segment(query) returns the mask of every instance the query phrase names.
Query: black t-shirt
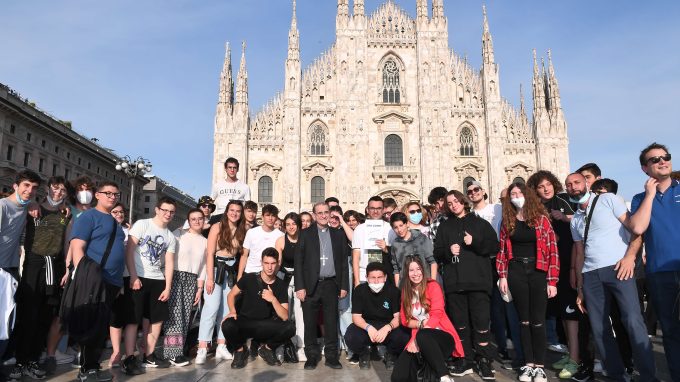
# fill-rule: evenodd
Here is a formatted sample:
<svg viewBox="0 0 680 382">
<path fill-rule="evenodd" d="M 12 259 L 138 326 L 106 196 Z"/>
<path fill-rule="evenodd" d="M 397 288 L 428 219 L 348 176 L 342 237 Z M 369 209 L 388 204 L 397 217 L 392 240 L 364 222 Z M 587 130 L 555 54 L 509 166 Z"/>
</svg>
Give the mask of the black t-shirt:
<svg viewBox="0 0 680 382">
<path fill-rule="evenodd" d="M 239 297 L 241 300 L 241 305 L 238 313 L 239 319 L 244 318 L 258 320 L 270 318 L 276 315 L 272 304 L 261 298 L 262 290 L 269 286 L 272 290 L 274 295 L 281 304 L 288 303 L 287 290 L 287 286 L 282 280 L 275 278 L 273 284 L 266 284 L 261 278 L 258 272 L 253 274 L 244 274 L 241 279 L 236 283 L 241 292 Z"/>
<path fill-rule="evenodd" d="M 553 229 L 557 237 L 557 244 L 560 262 L 560 281 L 569 281 L 571 258 L 571 253 L 574 241 L 571 234 L 570 223 L 568 222 L 557 220 L 551 218 L 550 221 Z M 567 215 L 574 215 L 574 212 L 568 202 L 557 195 L 550 200 L 544 203 L 546 210 L 550 213 L 551 210 L 558 210 Z"/>
<path fill-rule="evenodd" d="M 515 228 L 513 234 L 511 235 L 512 253 L 513 258 L 536 258 L 536 230 L 528 225 L 525 221 L 516 220 Z"/>
<path fill-rule="evenodd" d="M 374 293 L 370 288 L 367 283 L 362 283 L 354 289 L 352 297 L 352 314 L 361 314 L 363 319 L 369 323 L 378 323 L 384 326 L 393 319 L 393 315 L 399 312 L 400 306 L 400 291 L 388 282 L 379 293 Z M 380 330 L 380 327 L 375 328 Z"/>
</svg>

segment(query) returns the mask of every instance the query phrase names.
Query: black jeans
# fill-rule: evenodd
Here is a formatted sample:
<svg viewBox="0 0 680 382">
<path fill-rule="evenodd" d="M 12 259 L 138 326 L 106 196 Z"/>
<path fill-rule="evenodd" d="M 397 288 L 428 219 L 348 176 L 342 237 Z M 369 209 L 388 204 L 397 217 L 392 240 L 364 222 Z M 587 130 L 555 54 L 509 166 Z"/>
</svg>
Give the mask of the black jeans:
<svg viewBox="0 0 680 382">
<path fill-rule="evenodd" d="M 460 291 L 462 292 L 446 293 L 446 303 L 447 315 L 454 325 L 463 345 L 466 360 L 472 362 L 475 358 L 475 351 L 478 358 L 484 358 L 491 361 L 494 356 L 489 345 L 490 337 L 490 297 L 489 293 L 482 291 Z M 472 340 L 475 343 L 473 352 Z M 479 345 L 486 342 L 486 345 Z"/>
<path fill-rule="evenodd" d="M 305 330 L 304 338 L 305 348 L 305 354 L 307 358 L 312 357 L 316 359 L 320 359 L 320 349 L 317 342 L 317 324 L 320 307 L 323 311 L 323 321 L 325 337 L 324 340 L 324 354 L 327 359 L 335 359 L 339 358 L 338 351 L 338 309 L 339 291 L 336 283 L 334 279 L 326 279 L 318 283 L 314 292 L 312 295 L 307 295 L 305 299 L 302 303 L 302 307 Z"/>
<path fill-rule="evenodd" d="M 100 369 L 100 359 L 104 348 L 105 342 L 109 334 L 107 330 L 102 332 L 88 340 L 79 342 L 81 350 L 81 357 L 80 361 L 81 367 L 81 371 L 85 372 L 91 370 L 96 370 Z M 109 316 L 105 318 L 109 323 L 112 305 L 115 298 L 120 291 L 121 287 L 116 286 L 106 283 L 106 303 L 109 310 Z"/>
<path fill-rule="evenodd" d="M 437 376 L 441 377 L 448 374 L 448 370 L 446 366 L 446 359 L 450 357 L 454 347 L 454 340 L 452 336 L 444 331 L 436 329 L 420 329 L 416 335 L 416 342 L 424 362 L 428 363 L 430 367 L 434 370 Z M 404 350 L 396 361 L 391 378 L 391 382 L 408 382 L 417 381 L 417 371 L 419 367 L 418 359 L 417 355 Z"/>
<path fill-rule="evenodd" d="M 532 363 L 544 366 L 547 343 L 545 323 L 547 304 L 547 287 L 546 272 L 535 269 L 535 261 L 526 262 L 511 260 L 509 264 L 508 277 L 508 286 L 519 315 L 521 341 L 526 363 Z"/>
<path fill-rule="evenodd" d="M 274 350 L 295 335 L 295 327 L 292 321 L 283 321 L 279 319 L 272 318 L 260 320 L 254 320 L 241 317 L 237 319 L 230 318 L 224 321 L 221 326 L 227 344 L 228 350 L 232 353 L 241 349 L 246 343 L 247 339 L 251 338 L 259 343 L 265 343 L 270 349 Z"/>
<path fill-rule="evenodd" d="M 373 344 L 369 337 L 367 332 L 352 323 L 348 327 L 345 333 L 344 339 L 348 348 L 352 353 L 360 355 L 366 352 L 369 346 Z M 386 346 L 388 352 L 394 355 L 400 354 L 410 339 L 410 331 L 402 326 L 398 326 L 388 334 L 382 344 Z M 370 323 L 378 330 L 385 325 L 387 323 Z"/>
</svg>

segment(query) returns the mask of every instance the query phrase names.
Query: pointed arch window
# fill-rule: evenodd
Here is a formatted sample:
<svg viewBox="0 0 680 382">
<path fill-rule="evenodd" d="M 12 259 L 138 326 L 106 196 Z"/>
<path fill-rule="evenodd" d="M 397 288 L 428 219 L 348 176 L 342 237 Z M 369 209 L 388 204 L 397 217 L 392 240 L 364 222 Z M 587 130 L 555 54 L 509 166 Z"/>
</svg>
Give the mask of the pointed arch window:
<svg viewBox="0 0 680 382">
<path fill-rule="evenodd" d="M 465 127 L 461 130 L 460 137 L 460 156 L 475 156 L 475 148 L 474 135 L 469 127 Z"/>
<path fill-rule="evenodd" d="M 267 176 L 262 176 L 258 181 L 258 203 L 272 203 L 273 199 L 273 182 L 271 177 Z"/>
<path fill-rule="evenodd" d="M 310 126 L 309 139 L 309 154 L 316 156 L 326 155 L 328 150 L 327 143 L 328 133 L 325 127 L 318 123 Z"/>
<path fill-rule="evenodd" d="M 388 59 L 383 66 L 383 89 L 382 93 L 383 103 L 392 103 L 399 104 L 401 96 L 400 87 L 399 68 L 393 59 Z"/>
<path fill-rule="evenodd" d="M 402 140 L 398 135 L 394 134 L 390 134 L 385 138 L 384 147 L 385 166 L 403 166 L 403 144 Z"/>
<path fill-rule="evenodd" d="M 325 200 L 325 181 L 323 177 L 319 176 L 316 176 L 311 179 L 311 202 L 314 203 L 320 202 Z"/>
</svg>

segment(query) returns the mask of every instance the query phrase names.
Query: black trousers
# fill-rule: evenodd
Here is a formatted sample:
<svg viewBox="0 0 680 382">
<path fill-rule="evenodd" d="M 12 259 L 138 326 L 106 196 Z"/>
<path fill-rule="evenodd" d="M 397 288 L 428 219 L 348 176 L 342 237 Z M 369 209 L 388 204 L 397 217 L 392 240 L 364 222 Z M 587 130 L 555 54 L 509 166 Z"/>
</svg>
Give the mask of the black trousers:
<svg viewBox="0 0 680 382">
<path fill-rule="evenodd" d="M 58 307 L 55 303 L 59 297 L 48 296 L 46 285 L 46 270 L 39 264 L 26 262 L 15 298 L 16 302 L 16 327 L 14 333 L 16 343 L 15 356 L 18 364 L 25 365 L 29 362 L 38 362 L 42 351 L 45 345 L 48 332 L 54 317 L 56 317 Z"/>
<path fill-rule="evenodd" d="M 525 263 L 518 261 L 509 261 L 508 285 L 519 316 L 520 326 L 520 335 L 526 363 L 534 363 L 538 365 L 544 365 L 547 342 L 545 323 L 547 304 L 547 287 L 546 272 L 535 269 L 535 261 Z"/>
<path fill-rule="evenodd" d="M 360 355 L 365 353 L 373 343 L 370 338 L 367 332 L 352 323 L 348 327 L 344 336 L 345 342 L 348 348 L 352 353 Z M 410 339 L 410 331 L 402 326 L 398 326 L 397 328 L 392 330 L 386 337 L 382 344 L 386 346 L 388 352 L 394 355 L 397 355 L 401 353 Z M 369 323 L 378 330 L 388 323 Z"/>
<path fill-rule="evenodd" d="M 490 338 L 490 297 L 489 293 L 482 291 L 461 291 L 461 292 L 446 293 L 446 303 L 447 315 L 454 325 L 463 345 L 466 360 L 472 362 L 475 358 L 475 351 L 478 358 L 484 358 L 491 361 L 494 356 L 491 347 L 489 346 Z M 474 353 L 473 350 L 472 341 L 474 341 Z M 488 343 L 483 346 L 480 343 Z"/>
<path fill-rule="evenodd" d="M 317 284 L 316 289 L 312 295 L 307 295 L 305 299 L 302 303 L 302 307 L 305 329 L 304 340 L 306 357 L 320 359 L 320 349 L 317 343 L 317 323 L 320 307 L 323 312 L 323 321 L 325 337 L 324 340 L 324 354 L 327 359 L 335 359 L 339 358 L 338 351 L 338 307 L 339 293 L 337 285 L 334 279 L 325 279 Z"/>
<path fill-rule="evenodd" d="M 434 370 L 437 376 L 441 377 L 448 374 L 448 370 L 446 366 L 446 359 L 450 357 L 454 347 L 454 340 L 451 335 L 441 330 L 433 329 L 420 329 L 416 335 L 416 341 L 423 361 L 428 363 L 430 367 Z M 419 367 L 418 355 L 404 350 L 395 363 L 391 378 L 391 382 L 413 382 L 417 381 L 417 371 Z"/>
<path fill-rule="evenodd" d="M 236 319 L 231 318 L 224 321 L 221 326 L 227 344 L 228 350 L 232 353 L 241 349 L 249 338 L 259 343 L 263 343 L 273 350 L 280 346 L 295 335 L 295 326 L 290 320 L 284 321 L 272 318 L 260 320 L 253 320 L 243 317 Z"/>
<path fill-rule="evenodd" d="M 79 342 L 81 350 L 81 360 L 80 358 L 81 370 L 84 372 L 92 370 L 100 369 L 100 359 L 104 348 L 105 342 L 109 334 L 107 330 L 102 332 L 86 341 Z M 108 324 L 109 321 L 113 302 L 121 288 L 107 283 L 106 286 L 106 303 L 109 310 L 109 317 L 106 318 Z"/>
</svg>

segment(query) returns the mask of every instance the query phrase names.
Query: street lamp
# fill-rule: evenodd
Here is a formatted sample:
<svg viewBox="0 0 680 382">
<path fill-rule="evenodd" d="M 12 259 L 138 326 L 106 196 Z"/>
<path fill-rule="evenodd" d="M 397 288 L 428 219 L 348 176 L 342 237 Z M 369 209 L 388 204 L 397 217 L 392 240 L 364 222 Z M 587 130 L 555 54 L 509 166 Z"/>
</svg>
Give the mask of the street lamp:
<svg viewBox="0 0 680 382">
<path fill-rule="evenodd" d="M 135 185 L 134 178 L 139 175 L 151 174 L 152 166 L 150 161 L 140 156 L 137 159 L 133 160 L 128 156 L 123 156 L 120 161 L 116 163 L 115 169 L 124 173 L 130 181 L 131 185 L 129 209 L 129 224 L 132 225 L 133 219 Z"/>
</svg>

